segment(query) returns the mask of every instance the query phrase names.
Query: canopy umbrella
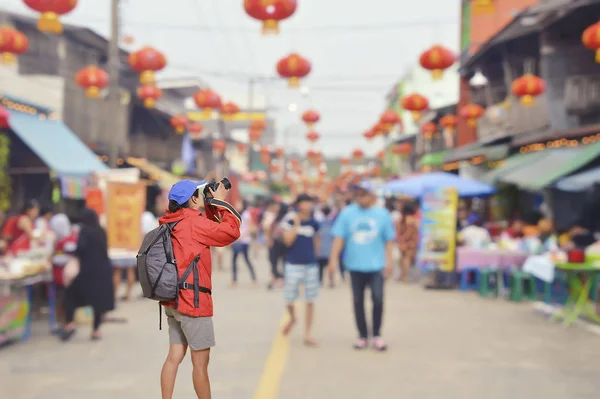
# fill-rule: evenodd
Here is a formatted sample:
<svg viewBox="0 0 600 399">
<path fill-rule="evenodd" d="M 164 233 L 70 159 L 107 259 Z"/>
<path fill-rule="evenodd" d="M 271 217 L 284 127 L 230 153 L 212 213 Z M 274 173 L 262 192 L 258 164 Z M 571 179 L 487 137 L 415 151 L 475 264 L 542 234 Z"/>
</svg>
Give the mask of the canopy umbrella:
<svg viewBox="0 0 600 399">
<path fill-rule="evenodd" d="M 420 198 L 426 189 L 435 188 L 448 188 L 446 187 L 456 188 L 459 196 L 464 198 L 473 197 L 482 197 L 494 194 L 496 190 L 493 186 L 471 179 L 462 178 L 454 174 L 442 172 L 431 172 L 404 179 L 399 179 L 391 181 L 381 188 L 386 192 L 396 194 L 404 194 L 416 198 Z"/>
<path fill-rule="evenodd" d="M 578 192 L 585 191 L 590 188 L 596 184 L 600 183 L 600 167 L 598 167 L 587 171 L 564 178 L 560 180 L 555 184 L 556 188 L 562 191 L 574 192 Z"/>
</svg>

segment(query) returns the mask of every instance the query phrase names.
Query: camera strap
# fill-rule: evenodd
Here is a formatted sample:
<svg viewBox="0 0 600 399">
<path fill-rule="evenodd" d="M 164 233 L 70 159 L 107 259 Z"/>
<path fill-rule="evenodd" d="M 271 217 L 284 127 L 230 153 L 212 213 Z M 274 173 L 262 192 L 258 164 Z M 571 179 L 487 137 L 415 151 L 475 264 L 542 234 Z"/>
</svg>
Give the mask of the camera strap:
<svg viewBox="0 0 600 399">
<path fill-rule="evenodd" d="M 239 220 L 240 224 L 242 223 L 242 218 L 238 211 L 230 204 L 227 202 L 216 199 L 213 198 L 210 202 L 210 205 L 220 208 L 224 208 L 225 209 L 231 213 Z"/>
</svg>

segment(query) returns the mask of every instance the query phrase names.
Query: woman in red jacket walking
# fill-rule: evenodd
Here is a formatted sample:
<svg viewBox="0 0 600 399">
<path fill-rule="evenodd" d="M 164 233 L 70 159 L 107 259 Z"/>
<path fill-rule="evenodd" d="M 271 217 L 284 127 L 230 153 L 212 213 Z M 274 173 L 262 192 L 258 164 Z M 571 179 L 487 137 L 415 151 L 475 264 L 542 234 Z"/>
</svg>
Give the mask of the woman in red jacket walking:
<svg viewBox="0 0 600 399">
<path fill-rule="evenodd" d="M 228 191 L 220 183 L 216 191 L 206 187 L 207 181 L 197 182 L 184 180 L 173 185 L 169 193 L 169 208 L 166 215 L 159 219 L 160 224 L 177 222 L 171 234 L 174 255 L 176 260 L 180 279 L 191 262 L 197 261 L 199 285 L 204 288 L 199 294 L 199 298 L 194 298 L 194 290 L 181 289 L 176 310 L 173 302 L 163 303 L 169 326 L 170 347 L 168 355 L 161 372 L 161 390 L 163 399 L 171 399 L 179 364 L 181 363 L 189 345 L 193 367 L 193 384 L 198 398 L 207 399 L 211 398 L 208 370 L 210 348 L 215 345 L 215 341 L 212 317 L 213 313 L 213 304 L 211 295 L 212 283 L 211 279 L 212 271 L 210 247 L 223 247 L 231 244 L 239 238 L 241 218 L 238 212 L 228 203 L 224 201 Z M 194 284 L 191 272 L 188 283 Z"/>
</svg>

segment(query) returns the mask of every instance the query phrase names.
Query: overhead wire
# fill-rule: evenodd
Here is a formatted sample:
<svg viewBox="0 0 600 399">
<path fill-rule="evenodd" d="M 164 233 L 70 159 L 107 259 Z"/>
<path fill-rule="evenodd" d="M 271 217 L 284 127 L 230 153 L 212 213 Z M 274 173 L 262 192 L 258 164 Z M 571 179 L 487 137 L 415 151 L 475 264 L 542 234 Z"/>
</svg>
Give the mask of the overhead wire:
<svg viewBox="0 0 600 399">
<path fill-rule="evenodd" d="M 257 67 L 253 52 L 250 48 L 249 42 L 246 35 L 242 35 L 245 45 L 243 43 L 242 48 L 246 48 L 246 52 L 250 61 L 249 63 L 244 63 L 248 68 L 249 74 L 253 73 L 253 71 L 257 71 Z M 217 23 L 221 26 L 223 22 L 223 18 L 219 6 L 221 2 L 217 0 L 213 0 L 211 3 L 212 8 L 215 14 Z M 231 31 L 225 31 L 224 34 L 228 46 L 232 51 L 234 48 L 233 42 L 230 35 Z M 241 54 L 241 52 L 236 51 L 236 54 Z"/>
<path fill-rule="evenodd" d="M 325 32 L 332 33 L 348 33 L 360 31 L 376 31 L 409 29 L 421 26 L 459 25 L 455 19 L 438 19 L 432 20 L 424 19 L 422 20 L 409 20 L 385 23 L 369 24 L 327 25 L 318 25 L 307 27 L 286 27 L 282 34 L 297 32 L 304 34 L 316 34 L 320 35 Z M 215 26 L 201 25 L 194 25 L 172 24 L 157 22 L 152 22 L 132 21 L 125 21 L 126 24 L 144 29 L 161 30 L 174 30 L 197 31 L 224 33 L 230 32 L 241 33 L 246 33 L 257 32 L 257 28 L 253 27 L 240 27 L 216 25 Z M 96 18 L 78 18 L 78 21 L 92 24 L 99 23 L 106 24 L 109 20 Z"/>
<path fill-rule="evenodd" d="M 206 41 L 207 41 L 209 45 L 218 59 L 218 64 L 223 65 L 232 64 L 227 62 L 220 46 L 217 45 L 212 39 L 212 37 L 208 37 Z M 199 24 L 202 24 L 203 19 L 203 15 L 202 11 L 201 4 L 200 5 L 201 0 L 190 0 Z"/>
</svg>

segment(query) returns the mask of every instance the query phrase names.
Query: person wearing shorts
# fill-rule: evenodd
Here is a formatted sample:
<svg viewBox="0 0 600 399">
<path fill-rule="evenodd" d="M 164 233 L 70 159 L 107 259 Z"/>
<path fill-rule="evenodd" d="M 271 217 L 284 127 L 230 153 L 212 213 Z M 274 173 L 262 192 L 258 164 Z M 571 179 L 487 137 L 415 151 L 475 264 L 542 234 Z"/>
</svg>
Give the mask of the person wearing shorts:
<svg viewBox="0 0 600 399">
<path fill-rule="evenodd" d="M 313 198 L 305 194 L 300 194 L 295 203 L 295 210 L 287 215 L 281 222 L 281 227 L 283 231 L 283 242 L 288 247 L 285 255 L 284 278 L 284 295 L 289 315 L 289 319 L 283 330 L 283 335 L 288 335 L 296 321 L 294 306 L 294 302 L 299 298 L 300 286 L 304 286 L 304 298 L 306 302 L 306 322 L 304 342 L 307 346 L 315 346 L 316 342 L 312 336 L 312 326 L 314 314 L 314 302 L 317 298 L 320 285 L 319 276 L 319 269 L 316 255 L 320 244 L 318 235 L 319 225 L 313 216 Z"/>
<path fill-rule="evenodd" d="M 166 307 L 165 309 L 169 330 L 169 340 L 170 344 L 181 345 L 187 345 L 193 351 L 201 351 L 215 346 L 215 336 L 212 317 L 192 317 L 181 313 L 174 309 Z"/>
<path fill-rule="evenodd" d="M 241 216 L 231 205 L 224 201 L 227 192 L 222 183 L 214 190 L 208 186 L 206 181 L 197 182 L 182 180 L 172 186 L 168 196 L 169 201 L 168 210 L 164 216 L 160 218 L 159 223 L 171 225 L 171 240 L 179 278 L 183 279 L 183 275 L 190 265 L 195 269 L 179 286 L 179 294 L 175 300 L 162 302 L 169 327 L 169 351 L 161 372 L 161 389 L 162 399 L 172 399 L 178 368 L 189 349 L 193 366 L 192 377 L 196 397 L 200 399 L 210 399 L 211 395 L 208 369 L 210 350 L 215 344 L 215 336 L 213 325 L 212 275 L 211 248 L 228 246 L 240 237 Z"/>
</svg>

